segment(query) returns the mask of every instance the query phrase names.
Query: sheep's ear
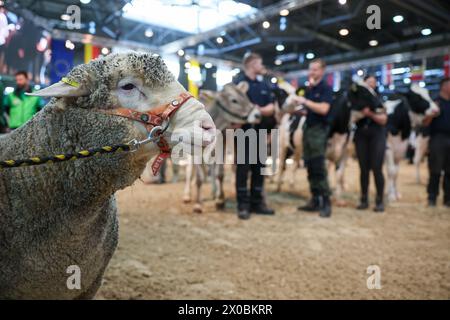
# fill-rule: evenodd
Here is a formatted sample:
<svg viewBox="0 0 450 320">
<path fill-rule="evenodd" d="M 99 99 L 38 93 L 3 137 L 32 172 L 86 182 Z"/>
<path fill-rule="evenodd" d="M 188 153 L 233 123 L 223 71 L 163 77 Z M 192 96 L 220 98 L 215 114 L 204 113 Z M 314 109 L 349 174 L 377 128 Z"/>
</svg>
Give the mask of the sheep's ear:
<svg viewBox="0 0 450 320">
<path fill-rule="evenodd" d="M 89 91 L 81 86 L 80 85 L 76 86 L 60 81 L 60 82 L 54 84 L 46 88 L 30 93 L 26 94 L 32 96 L 47 97 L 77 97 L 89 95 Z"/>
<path fill-rule="evenodd" d="M 249 86 L 248 82 L 244 81 L 242 81 L 237 84 L 237 89 L 244 93 L 247 93 L 248 89 L 249 91 Z"/>
<path fill-rule="evenodd" d="M 211 90 L 205 90 L 201 89 L 199 93 L 199 99 L 202 100 L 212 100 L 216 98 L 217 94 L 218 93 Z"/>
</svg>

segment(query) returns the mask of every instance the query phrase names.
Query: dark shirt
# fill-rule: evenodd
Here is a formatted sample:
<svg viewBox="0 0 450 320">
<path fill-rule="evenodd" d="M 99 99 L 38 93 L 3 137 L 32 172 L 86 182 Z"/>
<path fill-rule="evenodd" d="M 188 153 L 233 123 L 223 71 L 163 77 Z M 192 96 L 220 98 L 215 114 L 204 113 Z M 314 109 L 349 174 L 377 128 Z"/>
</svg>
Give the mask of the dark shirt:
<svg viewBox="0 0 450 320">
<path fill-rule="evenodd" d="M 305 96 L 305 98 L 312 101 L 317 103 L 321 103 L 325 102 L 330 104 L 330 109 L 332 104 L 333 98 L 333 92 L 330 86 L 327 85 L 323 78 L 318 84 L 307 89 Z M 322 115 L 314 112 L 308 108 L 308 111 L 306 121 L 307 126 L 314 126 L 318 124 L 329 124 L 329 116 L 330 112 L 326 115 Z"/>
<path fill-rule="evenodd" d="M 356 127 L 359 128 L 366 128 L 370 126 L 381 127 L 381 125 L 377 123 L 370 118 L 369 117 L 365 117 L 360 120 L 356 122 Z M 373 112 L 379 114 L 377 113 L 382 113 L 386 112 L 382 110 L 384 109 L 382 102 L 382 99 L 378 93 L 377 94 L 374 98 L 375 98 L 377 108 L 374 110 L 370 110 Z"/>
<path fill-rule="evenodd" d="M 273 92 L 272 88 L 268 81 L 264 80 L 259 81 L 258 79 L 253 80 L 247 77 L 244 73 L 237 78 L 236 84 L 242 81 L 246 81 L 249 85 L 249 90 L 247 91 L 247 95 L 250 101 L 258 106 L 263 107 L 275 101 L 275 96 Z M 269 117 L 263 117 L 261 123 L 255 127 L 265 129 L 271 129 L 276 122 L 274 116 Z"/>
<path fill-rule="evenodd" d="M 440 109 L 440 112 L 439 116 L 433 119 L 430 125 L 430 135 L 441 134 L 443 134 L 450 135 L 450 100 L 446 100 L 442 97 L 440 96 L 436 101 Z"/>
</svg>

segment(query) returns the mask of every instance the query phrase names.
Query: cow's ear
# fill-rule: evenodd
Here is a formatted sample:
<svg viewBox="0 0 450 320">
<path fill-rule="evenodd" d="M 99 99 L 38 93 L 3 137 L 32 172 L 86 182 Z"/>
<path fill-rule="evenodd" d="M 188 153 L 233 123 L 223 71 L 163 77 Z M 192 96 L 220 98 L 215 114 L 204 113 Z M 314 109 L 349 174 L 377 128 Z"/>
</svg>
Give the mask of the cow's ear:
<svg viewBox="0 0 450 320">
<path fill-rule="evenodd" d="M 76 85 L 67 83 L 62 81 L 54 84 L 46 88 L 30 93 L 26 94 L 30 96 L 49 97 L 77 97 L 89 95 L 89 91 L 82 86 L 77 84 Z"/>
<path fill-rule="evenodd" d="M 205 90 L 201 89 L 199 93 L 199 99 L 202 100 L 212 100 L 216 98 L 218 94 L 217 92 L 210 90 Z"/>
<path fill-rule="evenodd" d="M 237 87 L 237 89 L 244 93 L 247 93 L 248 89 L 249 91 L 249 86 L 248 82 L 244 81 L 242 81 L 238 83 L 236 87 Z"/>
</svg>

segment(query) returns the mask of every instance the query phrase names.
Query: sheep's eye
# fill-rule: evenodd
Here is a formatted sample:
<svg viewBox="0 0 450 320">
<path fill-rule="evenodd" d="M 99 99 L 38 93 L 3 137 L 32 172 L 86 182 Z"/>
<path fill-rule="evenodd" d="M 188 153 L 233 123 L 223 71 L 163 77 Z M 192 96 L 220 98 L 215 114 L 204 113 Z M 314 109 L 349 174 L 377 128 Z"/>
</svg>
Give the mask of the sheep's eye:
<svg viewBox="0 0 450 320">
<path fill-rule="evenodd" d="M 121 89 L 129 91 L 130 90 L 134 89 L 135 87 L 135 85 L 131 83 L 127 83 L 129 84 L 126 84 L 122 86 L 121 85 Z"/>
<path fill-rule="evenodd" d="M 231 102 L 235 104 L 239 103 L 238 102 L 237 99 L 232 99 Z"/>
</svg>

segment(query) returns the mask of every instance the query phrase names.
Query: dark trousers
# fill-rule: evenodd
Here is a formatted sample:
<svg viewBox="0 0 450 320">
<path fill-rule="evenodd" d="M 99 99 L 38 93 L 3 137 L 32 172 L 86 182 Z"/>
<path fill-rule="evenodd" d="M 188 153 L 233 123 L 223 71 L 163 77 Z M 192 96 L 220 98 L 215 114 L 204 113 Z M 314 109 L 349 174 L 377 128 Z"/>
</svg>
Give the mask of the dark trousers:
<svg viewBox="0 0 450 320">
<path fill-rule="evenodd" d="M 440 134 L 435 134 L 430 137 L 428 162 L 429 172 L 428 197 L 431 200 L 436 200 L 439 194 L 439 186 L 442 174 L 444 171 L 443 191 L 444 189 L 444 202 L 450 202 L 450 135 Z"/>
<path fill-rule="evenodd" d="M 329 197 L 331 193 L 328 181 L 327 170 L 325 164 L 325 156 L 329 130 L 328 126 L 320 124 L 312 126 L 305 125 L 303 135 L 303 155 L 307 171 L 307 175 L 311 193 L 315 197 L 322 196 Z"/>
<path fill-rule="evenodd" d="M 264 203 L 264 177 L 262 174 L 262 170 L 265 165 L 260 161 L 259 156 L 256 160 L 256 163 L 252 163 L 250 153 L 259 151 L 254 146 L 250 146 L 248 138 L 243 146 L 237 146 L 236 152 L 245 152 L 245 163 L 236 165 L 236 189 L 238 208 L 241 209 L 248 209 L 252 206 Z M 248 189 L 248 182 L 249 172 L 251 177 L 250 186 L 250 193 Z M 257 146 L 259 143 L 259 139 L 256 144 Z"/>
<path fill-rule="evenodd" d="M 372 171 L 374 176 L 377 196 L 377 201 L 380 202 L 383 198 L 385 181 L 383 173 L 383 165 L 386 148 L 387 133 L 385 128 L 377 125 L 372 125 L 356 129 L 355 138 L 354 138 L 357 156 L 360 168 L 360 177 L 361 197 L 367 200 L 370 177 L 370 171 Z"/>
</svg>

